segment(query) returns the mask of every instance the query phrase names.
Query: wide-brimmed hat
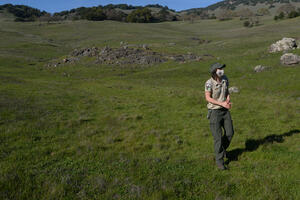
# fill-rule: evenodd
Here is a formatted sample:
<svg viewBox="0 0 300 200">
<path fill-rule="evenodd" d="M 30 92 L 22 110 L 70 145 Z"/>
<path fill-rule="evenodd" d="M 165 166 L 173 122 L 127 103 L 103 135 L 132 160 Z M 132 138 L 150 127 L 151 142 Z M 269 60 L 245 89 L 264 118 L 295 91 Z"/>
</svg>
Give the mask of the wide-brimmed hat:
<svg viewBox="0 0 300 200">
<path fill-rule="evenodd" d="M 211 65 L 210 69 L 210 73 L 212 74 L 218 69 L 220 69 L 226 67 L 226 64 L 215 63 Z"/>
</svg>

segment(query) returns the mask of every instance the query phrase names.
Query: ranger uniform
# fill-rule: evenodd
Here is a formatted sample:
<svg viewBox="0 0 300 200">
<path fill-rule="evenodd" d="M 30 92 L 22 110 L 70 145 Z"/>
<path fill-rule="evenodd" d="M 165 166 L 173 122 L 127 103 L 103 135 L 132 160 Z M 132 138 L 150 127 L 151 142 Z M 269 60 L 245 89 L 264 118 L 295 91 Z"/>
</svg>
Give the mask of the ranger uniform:
<svg viewBox="0 0 300 200">
<path fill-rule="evenodd" d="M 225 169 L 224 164 L 224 157 L 226 153 L 226 149 L 227 149 L 229 145 L 234 133 L 231 116 L 229 110 L 219 105 L 214 104 L 209 101 L 207 105 L 208 113 L 207 117 L 210 121 L 210 128 L 212 132 L 214 139 L 214 148 L 216 159 L 217 166 L 221 169 Z M 212 77 L 206 81 L 205 86 L 205 92 L 210 92 L 212 98 L 218 102 L 222 102 L 226 101 L 227 97 L 229 94 L 228 90 L 229 82 L 226 76 L 224 75 L 220 77 L 220 82 L 219 82 L 213 78 L 213 74 L 215 74 L 217 69 L 223 68 L 227 65 L 222 65 L 217 63 L 212 65 L 210 70 Z M 224 134 L 223 132 L 224 129 Z"/>
</svg>

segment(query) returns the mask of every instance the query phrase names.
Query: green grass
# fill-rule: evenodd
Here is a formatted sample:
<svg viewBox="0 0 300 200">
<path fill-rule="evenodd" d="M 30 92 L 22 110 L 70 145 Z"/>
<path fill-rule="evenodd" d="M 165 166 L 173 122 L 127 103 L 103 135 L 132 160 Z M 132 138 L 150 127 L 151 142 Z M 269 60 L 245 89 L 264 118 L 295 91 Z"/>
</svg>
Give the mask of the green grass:
<svg viewBox="0 0 300 200">
<path fill-rule="evenodd" d="M 260 27 L 244 28 L 242 22 L 237 19 L 223 22 L 212 20 L 197 21 L 192 24 L 188 22 L 171 22 L 155 24 L 132 24 L 109 21 L 99 22 L 77 21 L 58 24 L 18 23 L 5 20 L 0 20 L 0 114 L 0 199 L 299 199 L 300 193 L 300 151 L 299 146 L 300 134 L 300 66 L 285 67 L 280 65 L 279 59 L 282 53 L 271 54 L 267 52 L 269 45 L 284 37 L 296 37 L 300 34 L 298 18 L 276 22 L 269 18 L 264 18 Z M 233 107 L 231 111 L 235 130 L 235 134 L 229 150 L 235 155 L 235 159 L 229 162 L 229 171 L 217 171 L 214 160 L 213 141 L 206 116 L 206 103 L 204 99 L 204 83 L 209 77 L 208 71 L 210 64 L 219 61 L 227 64 L 225 70 L 231 85 L 240 87 L 240 93 L 232 95 Z M 210 54 L 215 57 L 198 62 L 182 63 L 170 62 L 148 67 L 131 66 L 115 67 L 103 65 L 92 65 L 87 58 L 77 64 L 48 69 L 44 65 L 54 59 L 64 57 L 75 48 L 95 46 L 100 47 L 109 46 L 118 47 L 121 41 L 136 44 L 148 44 L 156 51 L 166 53 L 183 53 L 192 52 L 200 55 Z M 253 68 L 259 64 L 270 66 L 271 70 L 255 74 Z M 212 41 L 206 44 L 196 44 L 191 37 L 196 37 Z M 176 42 L 175 47 L 167 44 L 171 42 Z M 299 55 L 300 49 L 291 51 Z"/>
</svg>

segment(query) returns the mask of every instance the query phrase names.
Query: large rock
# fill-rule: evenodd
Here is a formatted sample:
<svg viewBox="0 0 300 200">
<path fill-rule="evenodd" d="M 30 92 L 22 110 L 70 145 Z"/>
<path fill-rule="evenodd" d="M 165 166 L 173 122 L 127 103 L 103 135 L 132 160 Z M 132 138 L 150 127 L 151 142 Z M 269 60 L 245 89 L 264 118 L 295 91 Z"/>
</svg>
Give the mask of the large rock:
<svg viewBox="0 0 300 200">
<path fill-rule="evenodd" d="M 295 39 L 291 38 L 283 38 L 283 39 L 278 41 L 270 46 L 269 51 L 271 53 L 282 51 L 284 51 L 288 50 L 295 49 L 297 48 L 297 44 Z"/>
<path fill-rule="evenodd" d="M 281 63 L 281 64 L 285 65 L 289 65 L 298 64 L 300 63 L 300 56 L 290 53 L 285 53 L 287 54 L 282 55 L 280 59 Z"/>
</svg>

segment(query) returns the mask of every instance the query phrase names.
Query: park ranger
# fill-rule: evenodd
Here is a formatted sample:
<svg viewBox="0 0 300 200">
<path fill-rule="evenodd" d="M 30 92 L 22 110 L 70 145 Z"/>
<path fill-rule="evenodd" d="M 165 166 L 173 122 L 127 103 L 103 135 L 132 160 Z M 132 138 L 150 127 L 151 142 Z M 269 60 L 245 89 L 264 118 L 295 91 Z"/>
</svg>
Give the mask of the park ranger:
<svg viewBox="0 0 300 200">
<path fill-rule="evenodd" d="M 222 170 L 227 169 L 224 165 L 224 157 L 226 157 L 226 150 L 230 143 L 234 133 L 232 121 L 231 116 L 229 110 L 231 107 L 230 97 L 228 89 L 229 85 L 228 79 L 224 74 L 224 70 L 225 64 L 216 63 L 210 66 L 210 70 L 211 78 L 205 82 L 205 96 L 207 103 L 208 113 L 207 117 L 210 121 L 210 127 L 214 140 L 214 147 L 216 163 L 218 168 Z"/>
</svg>

